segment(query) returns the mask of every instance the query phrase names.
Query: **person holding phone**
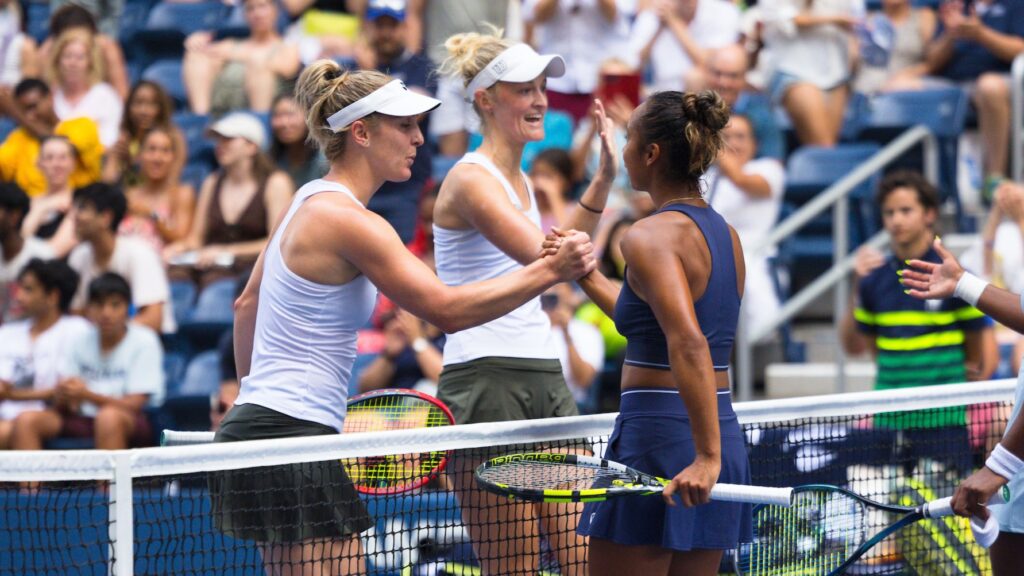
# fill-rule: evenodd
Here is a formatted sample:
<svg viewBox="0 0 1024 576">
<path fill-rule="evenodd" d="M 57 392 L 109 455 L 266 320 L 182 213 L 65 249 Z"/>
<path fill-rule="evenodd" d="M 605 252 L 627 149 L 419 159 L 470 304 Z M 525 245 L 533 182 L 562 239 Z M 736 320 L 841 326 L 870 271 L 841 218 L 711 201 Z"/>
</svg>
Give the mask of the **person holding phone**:
<svg viewBox="0 0 1024 576">
<path fill-rule="evenodd" d="M 549 78 L 548 92 L 549 108 L 569 113 L 575 124 L 589 115 L 595 93 L 596 71 L 605 58 L 622 52 L 628 39 L 630 19 L 635 2 L 628 0 L 525 0 L 523 10 L 528 28 L 532 31 L 533 43 L 541 53 L 561 54 L 571 65 L 562 76 Z"/>
</svg>

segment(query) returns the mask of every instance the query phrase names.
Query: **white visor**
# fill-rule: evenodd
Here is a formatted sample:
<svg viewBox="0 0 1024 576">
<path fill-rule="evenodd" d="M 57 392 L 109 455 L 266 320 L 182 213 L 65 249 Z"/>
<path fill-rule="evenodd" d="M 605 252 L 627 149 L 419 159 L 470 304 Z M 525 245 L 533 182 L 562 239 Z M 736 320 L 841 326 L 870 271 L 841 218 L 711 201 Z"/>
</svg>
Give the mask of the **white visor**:
<svg viewBox="0 0 1024 576">
<path fill-rule="evenodd" d="M 472 101 L 477 90 L 482 89 L 487 89 L 499 81 L 512 82 L 529 82 L 542 75 L 549 77 L 562 77 L 565 72 L 565 63 L 562 57 L 558 55 L 540 55 L 527 44 L 518 44 L 505 50 L 496 57 L 480 72 L 475 76 L 466 88 L 467 101 Z"/>
<path fill-rule="evenodd" d="M 331 115 L 327 121 L 331 130 L 337 133 L 342 131 L 354 122 L 371 114 L 378 113 L 391 116 L 402 117 L 414 116 L 428 112 L 440 106 L 441 102 L 433 98 L 410 91 L 401 80 L 394 80 Z"/>
</svg>

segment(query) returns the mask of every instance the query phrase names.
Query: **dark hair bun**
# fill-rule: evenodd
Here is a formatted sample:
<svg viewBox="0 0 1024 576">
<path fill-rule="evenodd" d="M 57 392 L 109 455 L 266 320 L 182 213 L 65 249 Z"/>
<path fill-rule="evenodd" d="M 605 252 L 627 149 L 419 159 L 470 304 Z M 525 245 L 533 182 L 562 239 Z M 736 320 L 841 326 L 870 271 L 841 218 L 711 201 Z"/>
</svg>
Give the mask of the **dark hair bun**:
<svg viewBox="0 0 1024 576">
<path fill-rule="evenodd" d="M 688 92 L 683 94 L 683 110 L 688 120 L 701 125 L 711 132 L 717 132 L 724 128 L 729 121 L 730 113 L 729 107 L 716 92 L 709 90 L 698 92 Z"/>
</svg>

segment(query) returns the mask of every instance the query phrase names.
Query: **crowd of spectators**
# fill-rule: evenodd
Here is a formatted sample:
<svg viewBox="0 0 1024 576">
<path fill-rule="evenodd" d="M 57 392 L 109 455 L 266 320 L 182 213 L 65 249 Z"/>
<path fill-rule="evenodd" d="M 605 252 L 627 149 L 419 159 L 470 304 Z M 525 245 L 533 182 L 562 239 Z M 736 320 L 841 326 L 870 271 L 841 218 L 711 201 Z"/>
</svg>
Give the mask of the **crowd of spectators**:
<svg viewBox="0 0 1024 576">
<path fill-rule="evenodd" d="M 222 29 L 191 31 L 178 48 L 179 78 L 145 75 L 146 50 L 105 10 L 107 3 L 54 1 L 45 39 L 30 35 L 20 3 L 0 0 L 0 113 L 7 127 L 0 149 L 0 349 L 0 447 L 35 447 L 57 435 L 95 436 L 96 446 L 113 447 L 152 441 L 144 408 L 173 393 L 183 371 L 160 358 L 188 360 L 218 342 L 225 327 L 197 339 L 194 329 L 177 331 L 207 289 L 226 279 L 233 281 L 250 268 L 297 188 L 326 172 L 324 156 L 309 144 L 304 112 L 292 96 L 292 84 L 304 65 L 329 57 L 349 67 L 380 70 L 444 101 L 442 108 L 420 120 L 428 142 L 420 148 L 408 182 L 387 183 L 369 204 L 426 263 L 433 264 L 432 217 L 438 184 L 455 161 L 480 143 L 478 118 L 465 100 L 461 82 L 438 73 L 444 40 L 453 33 L 498 29 L 566 59 L 566 75 L 549 80 L 545 139 L 530 144 L 523 156 L 545 228 L 569 222 L 578 196 L 597 171 L 601 143 L 592 119 L 595 97 L 601 98 L 621 149 L 631 111 L 652 91 L 714 89 L 732 109 L 726 146 L 705 181 L 705 197 L 736 229 L 748 252 L 745 327 L 771 322 L 781 305 L 769 254 L 754 256 L 782 212 L 786 182 L 785 159 L 796 145 L 836 147 L 855 96 L 960 86 L 973 102 L 981 144 L 982 192 L 992 201 L 976 269 L 1019 291 L 1024 261 L 1024 183 L 1009 182 L 1010 62 L 1024 51 L 1024 0 L 918 2 L 909 0 L 763 0 L 755 3 L 718 0 L 241 0 L 223 10 L 237 15 Z M 358 391 L 394 386 L 431 388 L 438 378 L 444 334 L 384 300 L 360 340 Z M 544 295 L 566 377 L 579 404 L 589 411 L 603 408 L 592 390 L 604 371 L 614 370 L 624 345 L 611 320 L 567 285 Z M 621 165 L 595 240 L 605 274 L 621 283 L 625 278 L 618 242 L 631 223 L 654 211 L 648 196 L 633 190 Z M 212 419 L 224 413 L 236 393 L 229 333 L 220 346 L 226 367 L 212 393 Z M 858 274 L 865 279 L 885 258 L 862 256 Z M 850 322 L 846 338 L 852 351 L 865 348 Z"/>
</svg>

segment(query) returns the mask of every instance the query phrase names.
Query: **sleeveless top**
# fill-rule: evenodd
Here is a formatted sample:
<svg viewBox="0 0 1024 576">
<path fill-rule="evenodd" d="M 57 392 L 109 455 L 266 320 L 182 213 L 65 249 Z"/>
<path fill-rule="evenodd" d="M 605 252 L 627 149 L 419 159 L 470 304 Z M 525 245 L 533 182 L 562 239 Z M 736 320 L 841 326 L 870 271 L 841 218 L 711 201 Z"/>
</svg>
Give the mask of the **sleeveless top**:
<svg viewBox="0 0 1024 576">
<path fill-rule="evenodd" d="M 359 203 L 348 189 L 338 184 L 316 179 L 299 190 L 283 220 L 268 244 L 265 252 L 256 321 L 250 374 L 242 379 L 237 404 L 257 404 L 299 419 L 321 423 L 341 431 L 346 413 L 349 383 L 357 350 L 357 332 L 371 317 L 377 298 L 377 288 L 362 274 L 344 285 L 325 285 L 305 279 L 288 269 L 280 250 L 280 238 L 295 213 L 308 198 L 320 193 L 343 193 Z"/>
<path fill-rule="evenodd" d="M 709 346 L 715 371 L 728 371 L 738 319 L 741 299 L 737 288 L 737 274 L 731 234 L 725 220 L 710 207 L 700 207 L 683 204 L 675 204 L 664 207 L 656 213 L 672 211 L 684 214 L 696 223 L 703 235 L 710 251 L 712 266 L 705 293 L 693 303 L 698 322 Z M 670 370 L 669 355 L 665 336 L 650 306 L 632 290 L 627 279 L 623 284 L 615 307 L 614 320 L 618 331 L 627 338 L 625 364 L 641 367 L 666 370 Z"/>
<path fill-rule="evenodd" d="M 892 72 L 897 72 L 918 64 L 924 61 L 926 49 L 925 40 L 921 38 L 920 28 L 921 8 L 912 8 L 909 17 L 901 24 L 894 28 L 894 36 L 888 69 Z"/>
<path fill-rule="evenodd" d="M 448 335 L 443 352 L 443 362 L 445 366 L 481 358 L 494 356 L 536 359 L 553 359 L 558 358 L 550 342 L 551 328 L 548 316 L 540 307 L 540 297 L 536 297 L 502 317 L 479 326 Z M 435 259 L 437 274 L 445 284 L 457 286 L 498 277 L 522 268 L 521 264 L 490 242 L 477 229 L 453 230 L 440 227 L 434 224 Z M 482 166 L 498 181 L 515 207 L 526 215 L 534 225 L 540 228 L 540 216 L 533 190 L 524 174 L 530 201 L 530 207 L 524 210 L 515 190 L 489 158 L 477 153 L 468 153 L 458 162 Z"/>
<path fill-rule="evenodd" d="M 267 224 L 267 209 L 265 201 L 265 191 L 269 178 L 260 184 L 249 204 L 241 214 L 235 223 L 229 224 L 225 221 L 220 202 L 225 175 L 222 171 L 218 176 L 213 192 L 204 241 L 204 245 L 219 244 L 230 244 L 260 239 L 266 237 L 268 233 Z"/>
</svg>

